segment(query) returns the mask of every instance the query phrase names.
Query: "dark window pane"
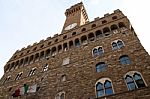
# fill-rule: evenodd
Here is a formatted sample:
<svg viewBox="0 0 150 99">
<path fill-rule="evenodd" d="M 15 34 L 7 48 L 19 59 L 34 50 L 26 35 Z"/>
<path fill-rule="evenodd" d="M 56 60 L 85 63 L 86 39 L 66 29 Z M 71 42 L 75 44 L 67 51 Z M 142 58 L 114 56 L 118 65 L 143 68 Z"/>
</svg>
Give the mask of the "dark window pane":
<svg viewBox="0 0 150 99">
<path fill-rule="evenodd" d="M 98 55 L 101 55 L 99 56 L 103 55 L 104 52 L 102 47 L 99 47 L 98 50 Z"/>
<path fill-rule="evenodd" d="M 145 84 L 143 80 L 139 74 L 135 74 L 134 77 L 134 79 L 138 87 L 138 88 L 145 87 Z"/>
<path fill-rule="evenodd" d="M 100 97 L 104 95 L 104 90 L 99 90 L 101 91 L 97 91 L 97 97 Z"/>
<path fill-rule="evenodd" d="M 120 62 L 122 65 L 131 64 L 131 61 L 129 57 L 125 55 L 120 57 Z"/>
<path fill-rule="evenodd" d="M 103 90 L 103 84 L 99 83 L 96 85 L 96 90 Z"/>
<path fill-rule="evenodd" d="M 122 41 L 118 41 L 117 43 L 119 48 L 123 47 L 123 42 Z"/>
<path fill-rule="evenodd" d="M 107 88 L 109 89 L 105 89 L 105 93 L 106 95 L 110 95 L 114 93 L 113 92 L 112 88 Z"/>
<path fill-rule="evenodd" d="M 136 87 L 134 83 L 133 82 L 131 83 L 126 84 L 128 85 L 128 89 L 131 90 L 137 89 L 136 88 Z"/>
<path fill-rule="evenodd" d="M 111 87 L 111 82 L 109 81 L 105 81 L 105 86 L 104 84 L 105 88 L 107 88 Z"/>
<path fill-rule="evenodd" d="M 114 50 L 118 49 L 117 43 L 113 42 L 112 45 L 112 46 Z"/>
</svg>

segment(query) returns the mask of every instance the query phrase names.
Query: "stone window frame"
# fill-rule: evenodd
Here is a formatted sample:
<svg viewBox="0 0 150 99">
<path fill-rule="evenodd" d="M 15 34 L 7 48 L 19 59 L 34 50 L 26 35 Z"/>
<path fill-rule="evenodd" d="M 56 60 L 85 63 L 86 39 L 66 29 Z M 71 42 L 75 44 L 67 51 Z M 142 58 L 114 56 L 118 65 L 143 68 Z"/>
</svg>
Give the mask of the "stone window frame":
<svg viewBox="0 0 150 99">
<path fill-rule="evenodd" d="M 102 56 L 104 53 L 104 48 L 101 46 L 97 46 L 93 48 L 92 51 L 92 57 Z M 101 55 L 99 55 L 98 50 L 100 48 L 102 48 L 103 52 Z M 93 51 L 96 49 L 97 50 L 97 54 L 95 55 L 94 55 Z"/>
<path fill-rule="evenodd" d="M 131 71 L 127 72 L 124 76 L 124 80 L 126 85 L 128 89 L 128 91 L 131 91 L 130 87 L 129 89 L 127 82 L 126 81 L 126 77 L 128 76 L 132 77 L 132 78 L 133 81 L 136 88 L 135 89 L 131 89 L 133 90 L 138 89 L 138 87 L 137 83 L 136 83 L 134 78 L 133 77 L 135 74 L 141 75 L 140 76 L 142 79 L 145 85 L 146 88 L 147 86 L 147 84 L 141 73 L 137 71 Z"/>
<path fill-rule="evenodd" d="M 18 73 L 15 79 L 15 80 L 19 80 L 21 77 L 23 73 L 24 72 L 19 72 L 21 73 Z"/>
<path fill-rule="evenodd" d="M 95 94 L 97 98 L 99 98 L 97 94 L 97 88 L 96 88 L 98 83 L 104 84 L 103 85 L 104 95 L 100 97 L 107 96 L 105 90 L 106 92 L 106 88 L 104 86 L 105 82 L 107 81 L 111 82 L 111 88 L 113 93 L 109 95 L 115 94 L 114 89 L 112 82 L 110 78 L 100 78 L 100 79 L 96 81 L 95 86 Z"/>
<path fill-rule="evenodd" d="M 35 68 L 37 67 L 33 68 L 29 71 L 28 76 L 29 77 L 35 75 L 37 68 Z"/>
<path fill-rule="evenodd" d="M 122 41 L 124 40 L 118 39 L 116 40 L 115 40 L 111 42 L 111 46 L 113 50 L 118 50 L 125 46 L 125 43 Z M 120 47 L 118 44 L 118 41 L 121 41 L 123 45 L 123 46 Z M 115 48 L 113 47 L 113 43 L 117 44 L 117 48 Z"/>
</svg>

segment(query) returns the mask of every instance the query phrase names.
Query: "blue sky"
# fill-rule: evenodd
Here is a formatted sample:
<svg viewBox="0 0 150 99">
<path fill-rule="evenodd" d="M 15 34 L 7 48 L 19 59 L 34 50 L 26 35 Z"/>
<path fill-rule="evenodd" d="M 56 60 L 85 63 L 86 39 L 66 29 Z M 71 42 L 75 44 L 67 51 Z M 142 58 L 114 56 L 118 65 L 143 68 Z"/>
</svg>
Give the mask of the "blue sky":
<svg viewBox="0 0 150 99">
<path fill-rule="evenodd" d="M 45 39 L 50 36 L 52 36 L 57 33 L 61 34 L 60 33 L 62 28 L 65 20 L 65 16 L 64 13 L 66 9 L 75 4 L 81 1 L 81 0 L 0 0 L 0 47 L 1 45 L 0 52 L 0 78 L 3 74 L 3 68 L 6 63 L 11 57 L 16 50 L 26 46 L 31 45 L 35 42 L 39 42 L 41 39 Z M 150 47 L 148 43 L 150 40 L 149 41 L 150 34 L 148 29 L 149 27 L 148 23 L 150 23 L 150 12 L 147 10 L 150 9 L 150 6 L 148 5 L 150 1 L 148 0 L 82 0 L 86 9 L 90 20 L 91 21 L 96 17 L 103 17 L 104 14 L 113 12 L 113 10 L 119 9 L 123 11 L 123 12 L 130 20 L 137 34 L 146 50 L 150 53 Z"/>
</svg>

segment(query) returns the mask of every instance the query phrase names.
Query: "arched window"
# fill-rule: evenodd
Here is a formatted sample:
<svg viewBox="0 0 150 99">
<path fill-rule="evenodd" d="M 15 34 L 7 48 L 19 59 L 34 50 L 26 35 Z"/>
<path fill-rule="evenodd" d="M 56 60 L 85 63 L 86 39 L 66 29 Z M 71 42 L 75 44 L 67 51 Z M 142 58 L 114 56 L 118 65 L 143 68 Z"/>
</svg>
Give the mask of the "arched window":
<svg viewBox="0 0 150 99">
<path fill-rule="evenodd" d="M 108 27 L 104 27 L 106 28 L 103 28 L 103 32 L 105 35 L 106 36 L 110 35 L 110 29 Z"/>
<path fill-rule="evenodd" d="M 131 64 L 131 62 L 130 58 L 126 55 L 122 55 L 122 57 L 121 55 L 119 59 L 121 64 L 124 65 Z"/>
<path fill-rule="evenodd" d="M 92 24 L 91 28 L 97 27 L 96 26 L 96 24 Z"/>
<path fill-rule="evenodd" d="M 55 56 L 56 54 L 56 47 L 53 47 L 51 53 L 52 56 Z"/>
<path fill-rule="evenodd" d="M 144 81 L 140 73 L 135 71 L 131 71 L 129 72 L 125 75 L 125 79 L 128 89 L 129 90 L 133 90 L 139 88 L 145 87 L 146 85 L 144 82 Z"/>
<path fill-rule="evenodd" d="M 99 47 L 98 50 L 98 55 L 101 56 L 104 54 L 104 51 L 102 47 Z"/>
<path fill-rule="evenodd" d="M 36 69 L 37 68 L 31 68 L 33 69 L 29 72 L 28 76 L 30 76 L 35 75 Z"/>
<path fill-rule="evenodd" d="M 97 48 L 94 48 L 93 51 L 93 57 L 94 57 L 98 56 L 98 52 Z"/>
<path fill-rule="evenodd" d="M 103 35 L 101 31 L 102 30 L 97 30 L 95 33 L 95 34 L 97 38 L 102 37 L 103 37 Z"/>
<path fill-rule="evenodd" d="M 46 52 L 46 56 L 45 54 L 46 58 L 49 56 L 50 56 L 50 49 L 47 49 Z"/>
<path fill-rule="evenodd" d="M 124 23 L 123 22 L 119 22 L 121 23 L 118 23 L 119 28 L 121 28 L 126 27 Z"/>
<path fill-rule="evenodd" d="M 15 80 L 19 80 L 21 77 L 23 73 L 22 72 L 18 74 L 17 75 L 16 77 Z"/>
<path fill-rule="evenodd" d="M 81 43 L 84 44 L 82 45 L 87 44 L 87 39 L 86 35 L 85 35 L 81 37 Z"/>
<path fill-rule="evenodd" d="M 105 70 L 106 70 L 107 66 L 108 65 L 104 63 L 106 62 L 101 62 L 97 64 L 96 65 L 96 72 L 101 72 Z"/>
<path fill-rule="evenodd" d="M 62 46 L 60 45 L 58 45 L 58 51 L 59 53 L 62 52 Z"/>
<path fill-rule="evenodd" d="M 112 25 L 110 26 L 112 27 L 110 27 L 112 31 L 118 29 L 118 26 L 114 24 Z"/>
<path fill-rule="evenodd" d="M 69 48 L 72 48 L 73 46 L 73 41 L 69 41 Z"/>
<path fill-rule="evenodd" d="M 40 59 L 44 59 L 44 52 L 43 50 L 40 54 Z"/>
<path fill-rule="evenodd" d="M 136 89 L 136 86 L 132 77 L 128 75 L 127 75 L 125 79 L 129 90 L 133 90 Z"/>
<path fill-rule="evenodd" d="M 35 60 L 35 62 L 39 60 L 39 53 L 36 53 L 35 56 L 34 62 Z"/>
<path fill-rule="evenodd" d="M 33 63 L 34 56 L 32 54 L 29 59 L 29 63 Z"/>
<path fill-rule="evenodd" d="M 67 43 L 64 43 L 63 46 L 63 50 L 66 51 L 68 50 L 68 46 Z"/>
<path fill-rule="evenodd" d="M 86 31 L 86 28 L 82 28 L 81 32 L 82 30 L 82 32 Z"/>
<path fill-rule="evenodd" d="M 101 78 L 103 79 L 99 79 L 96 84 L 96 93 L 97 97 L 100 97 L 113 94 L 114 92 L 113 91 L 112 84 L 109 78 Z"/>
<path fill-rule="evenodd" d="M 75 45 L 76 47 L 80 46 L 80 42 L 78 38 L 76 39 L 75 40 Z"/>
<path fill-rule="evenodd" d="M 99 97 L 103 96 L 105 92 L 104 93 L 104 88 L 102 83 L 98 82 L 96 86 L 97 97 Z"/>
<path fill-rule="evenodd" d="M 122 48 L 124 45 L 123 41 L 121 40 L 116 40 L 112 42 L 112 46 L 113 50 L 117 50 Z"/>
<path fill-rule="evenodd" d="M 88 39 L 91 41 L 94 41 L 95 39 L 95 37 L 93 33 L 89 33 L 88 35 Z"/>
<path fill-rule="evenodd" d="M 28 57 L 26 57 L 24 61 L 24 65 L 27 65 L 28 63 Z"/>
<path fill-rule="evenodd" d="M 92 55 L 93 53 L 93 57 L 102 56 L 104 53 L 104 51 L 102 47 L 95 47 L 94 49 L 93 47 Z"/>
<path fill-rule="evenodd" d="M 106 80 L 104 84 L 105 92 L 106 95 L 110 95 L 113 94 L 112 86 L 110 81 Z"/>
</svg>

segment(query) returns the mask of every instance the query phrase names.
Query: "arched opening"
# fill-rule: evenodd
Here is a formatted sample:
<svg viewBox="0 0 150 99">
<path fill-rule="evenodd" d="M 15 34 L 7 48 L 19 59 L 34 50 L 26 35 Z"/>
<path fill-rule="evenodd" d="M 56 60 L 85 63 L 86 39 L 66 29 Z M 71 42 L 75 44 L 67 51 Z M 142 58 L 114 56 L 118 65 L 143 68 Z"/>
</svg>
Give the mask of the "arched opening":
<svg viewBox="0 0 150 99">
<path fill-rule="evenodd" d="M 16 61 L 14 69 L 15 67 L 16 69 L 19 65 L 19 61 L 20 60 Z"/>
<path fill-rule="evenodd" d="M 21 59 L 20 62 L 20 66 L 24 64 L 23 63 L 24 59 Z"/>
<path fill-rule="evenodd" d="M 56 47 L 53 47 L 51 51 L 51 55 L 54 56 L 56 55 Z"/>
<path fill-rule="evenodd" d="M 45 54 L 46 58 L 49 56 L 50 56 L 50 49 L 47 49 L 46 52 L 46 56 Z"/>
<path fill-rule="evenodd" d="M 123 22 L 119 22 L 118 24 L 119 28 L 125 28 L 126 27 L 124 23 Z"/>
<path fill-rule="evenodd" d="M 69 48 L 72 48 L 73 46 L 73 41 L 69 41 Z"/>
<path fill-rule="evenodd" d="M 34 55 L 31 55 L 29 59 L 29 62 L 30 64 L 33 63 Z"/>
<path fill-rule="evenodd" d="M 78 38 L 76 39 L 75 40 L 75 45 L 76 47 L 80 46 L 80 42 Z"/>
<path fill-rule="evenodd" d="M 39 53 L 36 53 L 35 56 L 34 62 L 35 60 L 35 62 L 39 60 Z"/>
<path fill-rule="evenodd" d="M 91 28 L 97 27 L 96 26 L 96 24 L 92 24 Z"/>
<path fill-rule="evenodd" d="M 112 18 L 113 20 L 117 19 L 117 16 L 113 16 Z"/>
<path fill-rule="evenodd" d="M 129 55 L 123 55 L 119 57 L 120 63 L 123 65 L 131 64 L 131 61 L 129 57 L 127 56 Z"/>
<path fill-rule="evenodd" d="M 85 32 L 86 30 L 86 28 L 82 28 L 82 30 L 80 31 Z"/>
<path fill-rule="evenodd" d="M 6 73 L 8 71 L 10 70 L 10 64 L 9 64 L 4 68 Z"/>
<path fill-rule="evenodd" d="M 60 45 L 58 45 L 58 51 L 59 53 L 62 52 L 62 46 Z"/>
<path fill-rule="evenodd" d="M 85 35 L 81 37 L 81 43 L 83 44 L 87 44 L 87 39 L 86 35 Z"/>
<path fill-rule="evenodd" d="M 63 49 L 64 51 L 68 50 L 68 48 L 67 43 L 64 43 L 63 45 Z"/>
<path fill-rule="evenodd" d="M 63 39 L 66 39 L 67 37 L 67 35 L 63 36 Z"/>
<path fill-rule="evenodd" d="M 111 27 L 111 31 L 118 29 L 118 26 L 114 24 L 112 25 L 111 25 L 110 29 Z"/>
<path fill-rule="evenodd" d="M 40 54 L 40 59 L 43 59 L 44 57 L 44 52 L 43 50 Z"/>
<path fill-rule="evenodd" d="M 77 34 L 75 33 L 77 32 L 74 32 L 73 31 L 72 36 Z"/>
<path fill-rule="evenodd" d="M 95 33 L 96 37 L 99 38 L 99 37 L 103 37 L 102 31 L 101 30 L 97 30 Z"/>
<path fill-rule="evenodd" d="M 110 34 L 110 29 L 108 27 L 104 27 L 106 28 L 103 28 L 103 32 L 105 36 L 111 35 Z"/>
<path fill-rule="evenodd" d="M 94 33 L 90 33 L 88 34 L 88 38 L 90 41 L 94 41 L 95 39 Z"/>
</svg>

